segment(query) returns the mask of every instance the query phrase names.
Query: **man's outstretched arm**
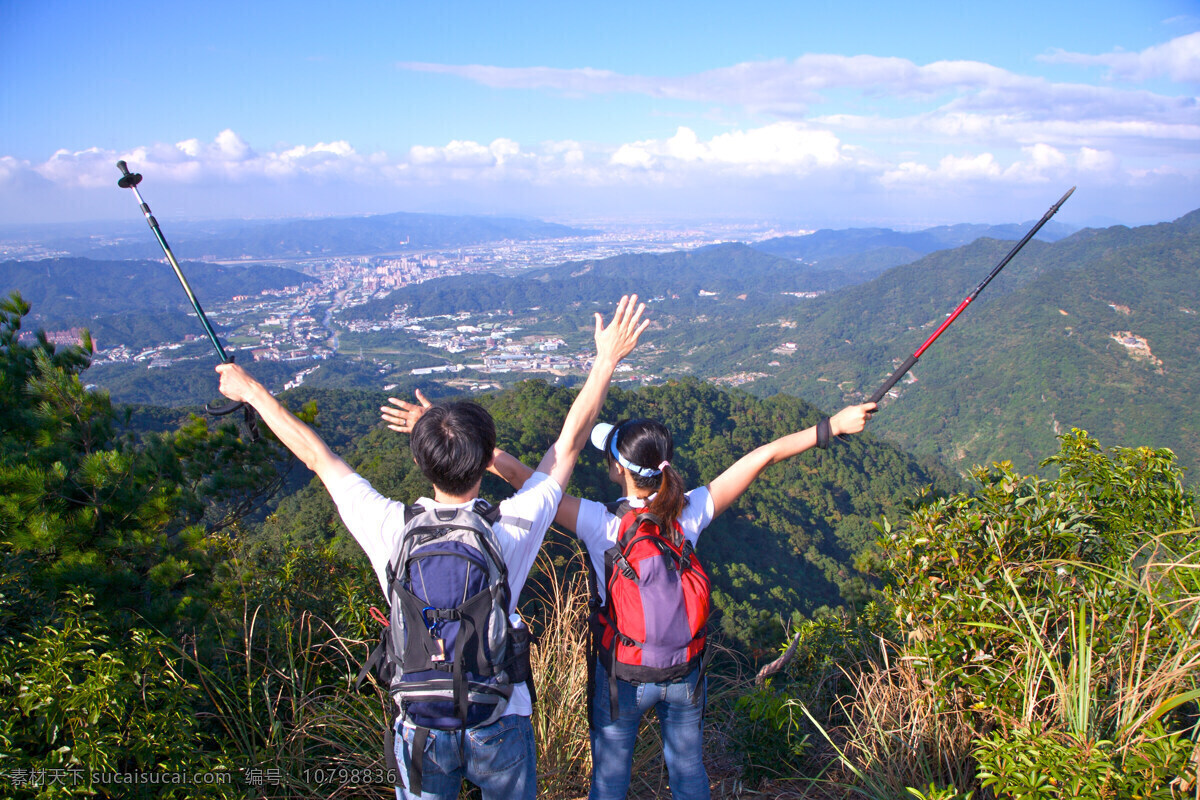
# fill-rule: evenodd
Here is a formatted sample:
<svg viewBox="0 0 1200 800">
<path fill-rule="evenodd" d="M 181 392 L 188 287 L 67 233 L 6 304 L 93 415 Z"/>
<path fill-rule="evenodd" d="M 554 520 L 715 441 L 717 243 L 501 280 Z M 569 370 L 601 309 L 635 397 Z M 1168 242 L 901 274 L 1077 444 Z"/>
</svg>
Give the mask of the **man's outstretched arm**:
<svg viewBox="0 0 1200 800">
<path fill-rule="evenodd" d="M 289 411 L 256 380 L 240 366 L 232 363 L 217 365 L 216 369 L 220 376 L 220 392 L 231 400 L 249 403 L 282 443 L 329 487 L 335 482 L 353 471 L 340 457 L 336 455 L 312 429 Z"/>
</svg>

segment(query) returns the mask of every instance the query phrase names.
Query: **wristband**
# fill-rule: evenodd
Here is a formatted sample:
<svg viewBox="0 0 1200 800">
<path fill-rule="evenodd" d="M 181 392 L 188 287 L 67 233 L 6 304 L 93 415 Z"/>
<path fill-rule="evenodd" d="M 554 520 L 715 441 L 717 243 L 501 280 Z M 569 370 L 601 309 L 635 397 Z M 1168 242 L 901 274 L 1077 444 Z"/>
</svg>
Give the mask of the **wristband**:
<svg viewBox="0 0 1200 800">
<path fill-rule="evenodd" d="M 816 446 L 822 449 L 826 449 L 829 445 L 831 437 L 830 417 L 823 417 L 818 423 L 816 427 Z"/>
</svg>

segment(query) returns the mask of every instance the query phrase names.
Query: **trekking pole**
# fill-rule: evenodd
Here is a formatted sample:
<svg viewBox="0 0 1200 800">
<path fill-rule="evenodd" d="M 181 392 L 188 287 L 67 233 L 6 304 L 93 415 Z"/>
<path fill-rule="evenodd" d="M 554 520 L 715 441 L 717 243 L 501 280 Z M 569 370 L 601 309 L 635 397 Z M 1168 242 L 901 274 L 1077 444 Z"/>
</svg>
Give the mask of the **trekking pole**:
<svg viewBox="0 0 1200 800">
<path fill-rule="evenodd" d="M 990 273 L 957 307 L 927 340 L 894 371 L 879 389 L 869 398 L 868 402 L 879 402 L 886 394 L 915 364 L 921 356 L 933 343 L 955 320 L 1001 270 L 1058 210 L 1077 188 L 1073 186 L 1051 207 L 1037 223 L 1009 252 Z"/>
<path fill-rule="evenodd" d="M 132 190 L 142 212 L 205 330 L 222 363 L 232 363 L 235 359 L 226 353 L 200 304 L 182 271 L 147 203 L 143 200 L 137 187 L 142 180 L 142 174 L 129 172 L 125 160 L 120 160 L 116 165 L 123 175 L 118 181 L 119 188 L 127 188 Z M 242 401 L 223 407 L 215 407 L 210 403 L 206 403 L 205 411 L 212 416 L 224 416 L 241 408 L 253 442 L 259 437 L 256 417 L 252 407 Z"/>
</svg>

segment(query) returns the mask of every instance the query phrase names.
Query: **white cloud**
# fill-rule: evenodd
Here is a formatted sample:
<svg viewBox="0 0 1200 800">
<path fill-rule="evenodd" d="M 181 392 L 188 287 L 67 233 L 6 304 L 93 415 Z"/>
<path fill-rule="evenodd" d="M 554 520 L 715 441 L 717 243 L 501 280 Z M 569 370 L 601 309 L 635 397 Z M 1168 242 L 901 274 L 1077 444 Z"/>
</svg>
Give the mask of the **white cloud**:
<svg viewBox="0 0 1200 800">
<path fill-rule="evenodd" d="M 1003 186 L 1018 184 L 1038 184 L 1053 180 L 1065 181 L 1071 178 L 1075 171 L 1112 171 L 1116 166 L 1115 160 L 1107 153 L 1084 147 L 1074 159 L 1057 148 L 1044 143 L 1040 143 L 1021 149 L 1022 156 L 1005 166 L 990 152 L 971 155 L 946 155 L 934 166 L 912 161 L 905 162 L 883 172 L 879 180 L 884 186 L 893 187 L 924 185 L 950 187 L 971 184 L 987 183 Z"/>
<path fill-rule="evenodd" d="M 1081 147 L 1076 158 L 1076 165 L 1081 172 L 1090 173 L 1114 173 L 1119 167 L 1119 161 L 1112 152 L 1094 149 L 1089 147 Z"/>
<path fill-rule="evenodd" d="M 671 137 L 604 146 L 568 140 L 545 142 L 529 149 L 506 137 L 486 143 L 458 139 L 439 146 L 416 146 L 397 157 L 384 153 L 360 154 L 346 141 L 287 146 L 275 151 L 257 151 L 234 132 L 225 130 L 209 143 L 192 138 L 173 145 L 152 144 L 120 153 L 94 148 L 77 151 L 59 150 L 40 165 L 0 156 L 0 184 L 31 172 L 62 188 L 109 188 L 116 182 L 115 160 L 122 159 L 160 184 L 219 185 L 269 181 L 281 184 L 338 181 L 351 185 L 387 186 L 508 181 L 539 185 L 585 184 L 625 189 L 643 180 L 681 185 L 697 180 L 754 180 L 773 176 L 800 178 L 821 174 L 854 176 L 884 185 L 1035 181 L 1067 177 L 1073 172 L 1119 174 L 1121 161 L 1113 150 L 1094 145 L 1104 127 L 1095 123 L 1008 148 L 1018 155 L 1003 163 L 999 151 L 962 145 L 953 154 L 933 154 L 937 161 L 910 157 L 895 161 L 866 147 L 848 145 L 829 129 L 797 122 L 777 122 L 702 138 L 693 129 L 681 125 Z M 921 129 L 964 141 L 995 136 L 1001 127 L 1012 142 L 1057 129 L 1054 125 L 1036 124 L 1018 133 L 1023 122 L 961 114 L 898 122 L 848 117 L 823 122 L 850 130 L 873 129 L 895 135 Z M 1126 135 L 1154 135 L 1145 123 L 1128 121 Z M 1063 145 L 1073 140 L 1091 140 L 1092 144 Z M 1200 139 L 1200 127 L 1189 135 Z"/>
<path fill-rule="evenodd" d="M 1063 63 L 1087 66 L 1104 66 L 1109 68 L 1109 77 L 1135 81 L 1141 81 L 1163 77 L 1182 83 L 1200 83 L 1200 32 L 1195 32 L 1146 49 L 1136 53 L 1117 51 L 1106 54 L 1092 55 L 1068 52 L 1059 50 L 1040 58 L 1047 63 Z"/>
<path fill-rule="evenodd" d="M 461 138 L 439 145 L 421 145 L 396 153 L 360 153 L 346 140 L 256 148 L 229 130 L 209 141 L 189 139 L 173 144 L 149 144 L 121 152 L 92 147 L 77 151 L 60 150 L 40 164 L 0 155 L 0 209 L 20 208 L 22 195 L 37 191 L 49 208 L 92 202 L 105 209 L 114 204 L 117 159 L 124 159 L 152 185 L 148 199 L 194 215 L 220 216 L 234 214 L 229 199 L 241 202 L 269 194 L 276 199 L 252 211 L 267 214 L 283 200 L 290 213 L 357 213 L 365 207 L 329 208 L 339 196 L 380 211 L 402 208 L 429 210 L 438 199 L 453 198 L 454 209 L 487 207 L 493 210 L 526 213 L 552 217 L 568 208 L 583 214 L 592 202 L 627 213 L 635 207 L 669 216 L 705 202 L 709 213 L 741 213 L 808 206 L 812 214 L 854 213 L 874 202 L 906 215 L 914 202 L 946 204 L 938 221 L 962 221 L 963 197 L 978 207 L 1003 197 L 1016 198 L 1046 184 L 1081 185 L 1081 197 L 1100 186 L 1113 193 L 1108 204 L 1118 206 L 1133 197 L 1168 191 L 1171 197 L 1199 196 L 1200 166 L 1194 156 L 1173 160 L 1125 156 L 1129 151 L 1101 143 L 1156 135 L 1180 137 L 1180 132 L 1143 121 L 1062 122 L 1030 121 L 993 115 L 958 113 L 893 120 L 846 116 L 810 122 L 781 121 L 705 136 L 684 125 L 668 136 L 611 144 L 565 140 L 526 144 L 504 137 L 484 143 Z M 841 131 L 915 143 L 902 158 L 888 150 L 846 142 Z M 939 136 L 954 147 L 921 145 Z M 1006 146 L 994 148 L 979 143 L 1000 137 Z"/>
<path fill-rule="evenodd" d="M 674 136 L 664 140 L 648 140 L 621 145 L 611 157 L 610 164 L 644 170 L 656 169 L 672 171 L 705 167 L 748 174 L 793 174 L 834 166 L 846 160 L 837 137 L 825 130 L 811 130 L 798 123 L 780 122 L 759 128 L 717 135 L 707 142 L 702 142 L 694 131 L 686 127 L 680 127 Z"/>
<path fill-rule="evenodd" d="M 402 69 L 453 75 L 494 88 L 550 90 L 574 96 L 628 93 L 675 100 L 722 104 L 788 119 L 804 116 L 811 106 L 825 102 L 823 91 L 842 89 L 857 90 L 871 100 L 884 98 L 912 103 L 944 102 L 943 112 L 1020 113 L 1027 118 L 1084 119 L 1129 116 L 1160 120 L 1185 118 L 1200 123 L 1200 106 L 1193 96 L 1174 97 L 1110 87 L 1051 82 L 1039 77 L 1021 75 L 983 62 L 956 60 L 919 65 L 905 58 L 808 54 L 793 60 L 779 59 L 744 63 L 679 77 L 625 75 L 606 70 L 539 67 L 521 68 L 405 62 L 398 65 Z M 1049 60 L 1086 60 L 1149 75 L 1154 68 L 1182 81 L 1193 81 L 1200 72 L 1200 32 L 1133 55 L 1089 56 L 1062 53 L 1042 58 Z"/>
</svg>

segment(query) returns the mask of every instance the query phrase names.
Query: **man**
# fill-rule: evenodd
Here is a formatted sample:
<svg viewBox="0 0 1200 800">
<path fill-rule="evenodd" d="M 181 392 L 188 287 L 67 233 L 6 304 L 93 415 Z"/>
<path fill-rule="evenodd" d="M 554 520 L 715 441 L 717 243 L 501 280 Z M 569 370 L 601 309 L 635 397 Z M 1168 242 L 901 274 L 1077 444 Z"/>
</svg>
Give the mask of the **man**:
<svg viewBox="0 0 1200 800">
<path fill-rule="evenodd" d="M 514 496 L 500 504 L 501 519 L 493 526 L 508 573 L 512 612 L 583 446 L 603 404 L 615 365 L 632 351 L 649 322 L 640 320 L 645 309 L 635 295 L 620 298 L 611 323 L 605 328 L 601 314 L 595 314 L 596 357 L 586 382 L 568 413 L 557 441 L 549 448 L 534 473 Z M 421 734 L 419 794 L 411 792 L 415 727 L 397 719 L 396 755 L 403 785 L 396 787 L 397 798 L 457 798 L 463 777 L 480 787 L 485 799 L 536 797 L 536 765 L 528 688 L 515 685 L 505 714 L 496 722 L 462 732 L 434 730 Z M 322 479 L 348 529 L 366 552 L 387 597 L 386 571 L 404 528 L 404 504 L 381 496 L 326 445 L 314 431 L 289 412 L 240 366 L 231 363 L 218 366 L 221 393 L 233 400 L 250 404 L 285 446 Z M 434 486 L 433 498 L 420 498 L 416 503 L 426 509 L 471 507 L 477 499 L 483 474 L 493 462 L 496 440 L 494 423 L 485 410 L 473 403 L 458 403 L 426 410 L 411 428 L 414 461 Z"/>
</svg>

